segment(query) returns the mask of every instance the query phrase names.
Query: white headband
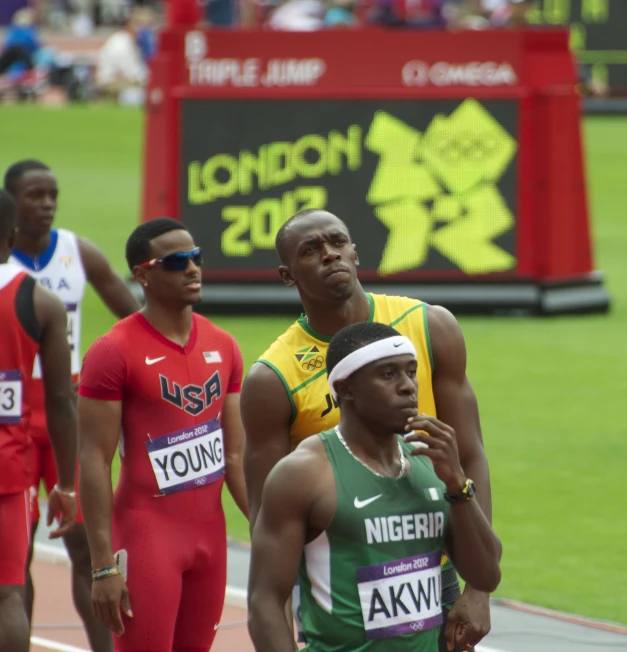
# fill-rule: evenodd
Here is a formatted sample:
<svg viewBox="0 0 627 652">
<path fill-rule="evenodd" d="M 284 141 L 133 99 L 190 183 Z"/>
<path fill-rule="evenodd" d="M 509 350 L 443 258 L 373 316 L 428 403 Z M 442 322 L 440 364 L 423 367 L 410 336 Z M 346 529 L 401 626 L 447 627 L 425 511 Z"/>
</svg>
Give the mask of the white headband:
<svg viewBox="0 0 627 652">
<path fill-rule="evenodd" d="M 375 361 L 386 358 L 406 354 L 410 354 L 417 358 L 415 347 L 409 338 L 398 335 L 374 342 L 354 351 L 338 362 L 329 375 L 328 380 L 328 384 L 334 399 L 337 399 L 337 394 L 334 388 L 335 381 L 346 379 L 361 368 Z"/>
</svg>

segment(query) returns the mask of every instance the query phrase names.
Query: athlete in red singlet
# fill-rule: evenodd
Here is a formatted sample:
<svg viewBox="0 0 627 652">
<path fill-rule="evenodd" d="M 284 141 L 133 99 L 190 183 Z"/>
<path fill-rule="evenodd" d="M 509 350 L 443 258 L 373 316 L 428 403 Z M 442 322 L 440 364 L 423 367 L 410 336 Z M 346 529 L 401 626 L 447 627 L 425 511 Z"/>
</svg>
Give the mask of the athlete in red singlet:
<svg viewBox="0 0 627 652">
<path fill-rule="evenodd" d="M 33 444 L 28 434 L 28 423 L 31 410 L 29 402 L 29 388 L 35 357 L 39 353 L 42 366 L 48 423 L 59 479 L 49 496 L 48 525 L 55 513 L 60 515 L 60 527 L 50 535 L 55 538 L 66 533 L 75 521 L 76 505 L 73 491 L 76 454 L 76 424 L 70 368 L 70 352 L 65 335 L 66 329 L 65 309 L 60 300 L 36 284 L 35 280 L 15 266 L 7 263 L 15 233 L 16 208 L 10 194 L 0 189 L 0 524 L 0 652 L 26 652 L 29 648 L 29 624 L 21 597 L 25 580 L 24 570 L 28 553 L 30 529 L 29 490 L 33 459 Z"/>
<path fill-rule="evenodd" d="M 179 221 L 162 218 L 141 224 L 130 237 L 125 252 L 130 269 L 143 288 L 147 305 L 142 311 L 119 322 L 110 332 L 95 342 L 84 358 L 78 404 L 79 422 L 80 496 L 91 552 L 94 582 L 91 595 L 97 617 L 116 633 L 115 649 L 127 652 L 206 652 L 211 646 L 222 611 L 226 579 L 226 534 L 221 495 L 224 479 L 241 511 L 248 514 L 241 461 L 244 437 L 239 412 L 239 396 L 243 366 L 239 348 L 233 337 L 191 310 L 200 299 L 200 251 Z M 112 500 L 111 465 L 118 439 L 122 463 L 120 481 Z"/>
<path fill-rule="evenodd" d="M 54 228 L 59 189 L 54 173 L 42 161 L 27 159 L 15 163 L 8 168 L 4 178 L 5 188 L 13 197 L 17 206 L 17 232 L 10 261 L 17 265 L 63 301 L 67 312 L 67 337 L 70 347 L 73 378 L 77 387 L 81 361 L 81 324 L 83 295 L 89 283 L 112 313 L 121 318 L 129 315 L 139 309 L 139 305 L 121 278 L 112 269 L 104 255 L 95 245 L 67 230 Z M 31 483 L 31 546 L 28 564 L 26 586 L 26 611 L 32 616 L 34 589 L 30 572 L 34 538 L 39 519 L 38 496 L 41 482 L 47 493 L 57 480 L 53 456 L 51 450 L 45 415 L 40 365 L 37 360 L 31 384 L 32 410 L 29 433 L 34 443 L 35 458 Z M 72 590 L 74 603 L 84 625 L 93 652 L 113 652 L 112 635 L 94 616 L 91 604 L 91 565 L 87 540 L 79 508 L 76 525 L 62 538 L 72 563 Z"/>
</svg>

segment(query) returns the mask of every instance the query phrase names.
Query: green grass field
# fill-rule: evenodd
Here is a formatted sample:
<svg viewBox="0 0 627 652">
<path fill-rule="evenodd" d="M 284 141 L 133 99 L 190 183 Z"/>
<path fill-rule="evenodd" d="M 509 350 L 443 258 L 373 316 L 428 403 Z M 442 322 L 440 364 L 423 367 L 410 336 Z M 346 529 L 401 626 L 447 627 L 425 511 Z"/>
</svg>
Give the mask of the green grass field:
<svg viewBox="0 0 627 652">
<path fill-rule="evenodd" d="M 627 436 L 621 406 L 627 395 L 627 280 L 626 275 L 627 207 L 627 118 L 590 118 L 584 124 L 597 267 L 605 271 L 614 306 L 610 316 L 529 319 L 462 318 L 469 354 L 469 374 L 478 395 L 492 476 L 495 527 L 504 542 L 503 579 L 497 595 L 585 615 L 627 623 L 627 602 L 622 598 L 627 570 L 624 470 L 627 453 Z M 115 108 L 81 107 L 68 109 L 0 108 L 0 170 L 19 158 L 38 157 L 49 163 L 57 174 L 61 189 L 58 223 L 96 241 L 120 272 L 124 272 L 123 250 L 126 237 L 138 219 L 142 122 L 139 112 Z M 284 318 L 215 316 L 215 321 L 239 339 L 247 366 L 292 320 Z M 91 292 L 86 298 L 83 350 L 114 321 Z M 247 525 L 226 496 L 229 534 L 247 539 Z"/>
</svg>

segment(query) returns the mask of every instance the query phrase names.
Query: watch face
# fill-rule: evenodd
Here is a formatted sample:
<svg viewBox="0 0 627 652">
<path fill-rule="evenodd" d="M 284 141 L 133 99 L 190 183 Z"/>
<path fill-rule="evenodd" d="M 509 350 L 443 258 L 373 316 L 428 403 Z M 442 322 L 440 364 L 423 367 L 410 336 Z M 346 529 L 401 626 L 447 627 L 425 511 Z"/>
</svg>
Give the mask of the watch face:
<svg viewBox="0 0 627 652">
<path fill-rule="evenodd" d="M 468 479 L 466 488 L 465 489 L 464 493 L 466 493 L 469 498 L 470 498 L 474 497 L 475 493 L 475 486 L 473 481 Z"/>
</svg>

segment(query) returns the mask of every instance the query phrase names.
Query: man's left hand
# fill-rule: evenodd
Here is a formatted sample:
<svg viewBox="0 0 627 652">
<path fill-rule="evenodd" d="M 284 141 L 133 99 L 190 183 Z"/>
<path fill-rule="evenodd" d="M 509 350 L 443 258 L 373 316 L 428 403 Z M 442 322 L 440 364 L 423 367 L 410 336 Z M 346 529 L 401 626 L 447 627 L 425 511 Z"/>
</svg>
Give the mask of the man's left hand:
<svg viewBox="0 0 627 652">
<path fill-rule="evenodd" d="M 51 526 L 55 516 L 59 522 L 59 527 L 49 533 L 49 538 L 54 539 L 59 538 L 66 534 L 75 523 L 77 509 L 75 492 L 71 490 L 64 491 L 60 489 L 55 485 L 48 495 L 48 510 L 47 525 Z"/>
<path fill-rule="evenodd" d="M 455 650 L 457 645 L 458 650 L 465 650 L 478 644 L 491 630 L 489 594 L 477 591 L 467 585 L 463 593 L 454 604 L 448 615 L 445 634 L 448 650 Z"/>
</svg>

